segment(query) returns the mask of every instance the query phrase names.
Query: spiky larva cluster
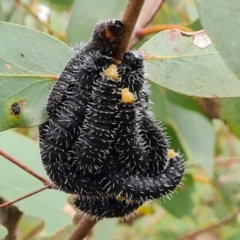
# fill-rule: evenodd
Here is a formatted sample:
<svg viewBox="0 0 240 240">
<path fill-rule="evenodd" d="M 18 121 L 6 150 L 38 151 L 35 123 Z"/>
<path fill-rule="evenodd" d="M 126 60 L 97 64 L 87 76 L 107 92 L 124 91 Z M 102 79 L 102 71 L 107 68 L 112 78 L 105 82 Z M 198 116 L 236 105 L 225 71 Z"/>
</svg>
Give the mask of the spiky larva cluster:
<svg viewBox="0 0 240 240">
<path fill-rule="evenodd" d="M 49 121 L 39 127 L 41 157 L 45 169 L 49 177 L 61 190 L 72 194 L 69 201 L 78 209 L 93 217 L 121 217 L 129 215 L 145 202 L 151 200 L 166 196 L 172 192 L 180 183 L 184 173 L 184 163 L 179 155 L 172 152 L 168 156 L 169 143 L 160 126 L 155 122 L 149 109 L 147 84 L 144 78 L 144 63 L 142 55 L 135 51 L 129 51 L 124 54 L 119 65 L 115 65 L 112 54 L 120 44 L 120 36 L 124 25 L 118 20 L 112 20 L 98 23 L 89 42 L 75 48 L 75 54 L 66 66 L 59 79 L 56 83 L 48 99 L 47 108 Z"/>
</svg>

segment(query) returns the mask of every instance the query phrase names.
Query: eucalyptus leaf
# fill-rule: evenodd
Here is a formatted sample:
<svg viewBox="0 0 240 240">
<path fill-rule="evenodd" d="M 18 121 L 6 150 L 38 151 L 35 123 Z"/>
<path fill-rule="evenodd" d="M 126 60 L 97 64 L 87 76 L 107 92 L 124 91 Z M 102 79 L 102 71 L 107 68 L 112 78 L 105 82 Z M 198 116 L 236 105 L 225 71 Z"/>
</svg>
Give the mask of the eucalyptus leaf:
<svg viewBox="0 0 240 240">
<path fill-rule="evenodd" d="M 113 238 L 114 232 L 116 228 L 118 223 L 118 219 L 114 218 L 116 219 L 104 219 L 98 222 L 94 228 L 93 232 L 94 238 L 94 240 L 103 240 L 101 239 L 108 240 L 112 240 Z"/>
<path fill-rule="evenodd" d="M 39 0 L 42 2 L 49 5 L 50 7 L 60 11 L 63 11 L 68 9 L 73 5 L 74 1 L 75 0 Z"/>
<path fill-rule="evenodd" d="M 73 52 L 68 46 L 47 34 L 22 26 L 9 23 L 0 22 L 0 81 L 0 87 L 1 91 L 0 98 L 0 107 L 1 111 L 0 118 L 0 131 L 1 131 L 14 127 L 29 127 L 38 125 L 46 121 L 47 119 L 45 106 L 49 92 L 55 80 L 57 80 L 65 65 L 71 57 Z"/>
<path fill-rule="evenodd" d="M 232 133 L 233 133 L 240 138 L 240 98 L 233 98 L 229 99 L 221 99 L 219 104 L 220 108 L 220 113 L 219 111 L 220 116 L 219 117 L 226 122 L 230 129 Z"/>
<path fill-rule="evenodd" d="M 240 80 L 240 27 L 240 4 L 239 0 L 213 0 L 209 1 L 201 0 L 195 0 L 196 5 L 200 16 L 201 23 L 208 34 L 211 38 L 215 46 L 228 66 Z M 227 79 L 225 87 L 228 83 Z"/>
<path fill-rule="evenodd" d="M 7 230 L 4 226 L 0 225 L 0 238 L 1 240 L 4 239 L 4 238 L 7 234 Z"/>
<path fill-rule="evenodd" d="M 197 162 L 205 171 L 208 175 L 212 175 L 214 155 L 215 136 L 212 124 L 204 117 L 198 113 L 180 107 L 174 104 L 170 104 L 170 114 L 172 119 L 172 123 L 180 140 L 180 141 L 184 148 L 186 153 L 186 157 L 188 161 L 193 162 Z"/>
<path fill-rule="evenodd" d="M 151 38 L 150 40 L 143 44 L 140 50 L 145 56 L 147 63 L 148 79 L 162 86 L 179 93 L 192 96 L 196 96 L 212 98 L 220 97 L 233 97 L 240 96 L 240 82 L 225 64 L 217 50 L 213 46 L 210 39 L 205 33 L 201 31 L 193 35 L 188 35 L 177 30 L 168 30 L 160 33 Z"/>
</svg>

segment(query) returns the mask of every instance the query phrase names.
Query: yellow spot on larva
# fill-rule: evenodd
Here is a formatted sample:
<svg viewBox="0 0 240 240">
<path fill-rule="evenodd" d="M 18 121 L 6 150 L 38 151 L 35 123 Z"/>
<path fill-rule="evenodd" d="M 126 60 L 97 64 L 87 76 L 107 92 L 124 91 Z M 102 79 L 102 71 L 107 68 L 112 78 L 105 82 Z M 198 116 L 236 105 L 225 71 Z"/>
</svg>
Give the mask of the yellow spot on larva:
<svg viewBox="0 0 240 240">
<path fill-rule="evenodd" d="M 117 66 L 115 64 L 111 64 L 104 72 L 104 76 L 115 80 L 118 81 L 119 79 L 118 73 L 117 70 Z"/>
<path fill-rule="evenodd" d="M 123 88 L 121 94 L 122 92 L 122 96 L 121 101 L 126 104 L 130 104 L 134 103 L 135 99 L 133 94 L 130 92 L 128 88 Z"/>
<path fill-rule="evenodd" d="M 169 158 L 173 158 L 178 154 L 176 153 L 175 153 L 173 149 L 169 149 L 167 154 Z"/>
<path fill-rule="evenodd" d="M 148 215 L 153 213 L 154 211 L 152 206 L 150 205 L 143 205 L 141 206 L 137 209 L 140 214 L 144 215 Z"/>
</svg>

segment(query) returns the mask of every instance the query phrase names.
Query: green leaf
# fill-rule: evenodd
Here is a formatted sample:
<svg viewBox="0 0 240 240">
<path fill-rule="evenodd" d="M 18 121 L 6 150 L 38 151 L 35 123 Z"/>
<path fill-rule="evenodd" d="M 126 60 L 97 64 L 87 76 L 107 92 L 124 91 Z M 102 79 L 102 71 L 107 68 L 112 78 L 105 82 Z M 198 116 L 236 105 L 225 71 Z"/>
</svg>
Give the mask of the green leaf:
<svg viewBox="0 0 240 240">
<path fill-rule="evenodd" d="M 224 236 L 223 239 L 230 240 L 238 240 L 240 235 L 240 231 L 239 226 L 235 226 L 235 227 L 227 225 L 228 226 L 226 226 L 222 229 L 223 235 Z"/>
<path fill-rule="evenodd" d="M 74 0 L 39 0 L 42 2 L 48 4 L 51 8 L 53 7 L 57 9 L 58 10 L 65 10 L 71 7 L 74 2 Z"/>
<path fill-rule="evenodd" d="M 193 30 L 196 31 L 202 30 L 203 28 L 201 24 L 199 19 L 196 20 L 187 25 L 187 27 L 188 27 Z"/>
<path fill-rule="evenodd" d="M 49 234 L 55 232 L 56 230 L 70 222 L 70 218 L 64 213 L 62 209 L 66 202 L 67 195 L 62 192 L 54 190 L 44 190 L 44 191 L 16 203 L 15 205 L 22 211 L 27 214 L 41 218 L 45 221 L 46 230 Z M 1 156 L 0 157 L 0 195 L 9 200 L 15 199 L 39 188 L 43 186 L 41 182 L 24 171 Z M 10 130 L 0 134 L 1 149 L 17 159 L 24 164 L 39 174 L 46 177 L 46 174 L 41 163 L 38 145 L 30 139 L 25 137 Z"/>
<path fill-rule="evenodd" d="M 53 240 L 68 239 L 68 238 L 74 230 L 76 228 L 75 224 L 71 223 L 64 227 L 58 230 L 58 231 L 53 234 L 49 236 L 45 236 L 37 239 L 41 240 Z"/>
<path fill-rule="evenodd" d="M 161 206 L 167 210 L 167 211 L 173 215 L 178 218 L 180 218 L 184 216 L 191 216 L 193 213 L 193 209 L 195 205 L 192 199 L 192 194 L 193 194 L 195 190 L 193 177 L 190 175 L 185 175 L 186 180 L 183 181 L 183 186 L 178 188 L 176 191 L 178 192 L 172 196 L 174 197 L 170 200 L 171 201 L 167 200 L 161 203 Z"/>
<path fill-rule="evenodd" d="M 42 231 L 44 227 L 44 223 L 43 219 L 42 219 L 35 217 L 29 215 L 23 214 L 18 224 L 18 238 L 21 239 L 30 239 L 30 236 L 33 240 L 36 235 L 37 235 Z"/>
<path fill-rule="evenodd" d="M 115 218 L 116 219 L 104 219 L 98 222 L 94 228 L 93 230 L 94 240 L 100 240 L 104 239 L 105 240 L 109 240 L 113 239 L 113 235 L 116 228 L 119 220 Z"/>
<path fill-rule="evenodd" d="M 158 219 L 157 224 L 152 224 L 148 232 L 146 230 L 146 238 L 143 239 L 149 239 L 149 233 L 152 233 L 153 230 L 155 234 L 154 233 L 152 240 L 168 240 L 177 239 L 179 236 L 191 231 L 194 229 L 195 225 L 191 218 L 186 218 L 182 219 L 176 218 L 169 214 L 165 214 L 165 215 Z M 158 214 L 161 215 L 161 213 Z"/>
<path fill-rule="evenodd" d="M 166 122 L 168 121 L 169 114 L 168 109 L 167 102 L 164 89 L 158 85 L 154 83 L 149 82 L 150 84 L 151 89 L 150 100 L 155 104 L 151 105 L 151 109 L 154 113 L 155 115 L 158 119 L 159 120 Z"/>
<path fill-rule="evenodd" d="M 69 45 L 78 43 L 83 40 L 87 41 L 91 35 L 93 28 L 99 20 L 102 20 L 116 18 L 120 18 L 122 13 L 126 6 L 128 0 L 120 0 L 122 1 L 114 0 L 96 0 L 86 1 L 76 0 L 73 6 L 73 10 L 69 22 L 67 30 L 67 34 L 68 40 Z"/>
<path fill-rule="evenodd" d="M 176 105 L 170 103 L 169 106 L 172 126 L 174 127 L 177 134 L 179 138 L 181 143 L 183 146 L 187 156 L 186 155 L 187 160 L 191 161 L 196 162 L 201 165 L 208 175 L 212 175 L 214 152 L 215 136 L 212 124 L 203 116 L 196 112 L 187 110 Z"/>
<path fill-rule="evenodd" d="M 164 126 L 166 129 L 166 135 L 169 136 L 170 140 L 170 148 L 176 151 L 176 152 L 180 152 L 184 157 L 185 159 L 186 157 L 186 152 L 184 144 L 186 144 L 185 143 L 181 137 L 179 137 L 178 131 L 179 131 L 171 122 L 171 120 L 170 119 L 170 123 L 164 124 Z M 187 158 L 186 160 L 188 160 Z"/>
<path fill-rule="evenodd" d="M 167 30 L 156 35 L 143 45 L 140 49 L 147 61 L 148 79 L 171 90 L 187 95 L 215 98 L 218 97 L 233 97 L 240 96 L 240 82 L 226 66 L 216 49 L 211 45 L 211 41 L 204 32 L 201 32 L 192 36 L 187 36 L 178 30 Z"/>
<path fill-rule="evenodd" d="M 4 238 L 7 234 L 7 229 L 3 226 L 0 224 L 0 240 L 3 240 Z"/>
<path fill-rule="evenodd" d="M 179 106 L 183 108 L 185 108 L 192 111 L 195 111 L 203 115 L 204 115 L 201 109 L 197 103 L 197 102 L 192 99 L 191 97 L 174 92 L 170 91 L 166 89 L 165 90 L 166 93 L 165 93 L 168 100 L 170 102 Z"/>
<path fill-rule="evenodd" d="M 212 172 L 213 157 L 214 155 L 214 148 L 215 136 L 212 124 L 210 122 L 205 116 L 195 101 L 189 97 L 169 91 L 153 83 L 151 90 L 152 92 L 151 99 L 154 103 L 152 108 L 157 118 L 163 121 L 166 128 L 167 135 L 170 136 L 171 147 L 176 151 L 178 151 L 185 155 L 186 160 L 199 163 L 210 176 Z"/>
<path fill-rule="evenodd" d="M 232 133 L 233 133 L 240 138 L 240 113 L 239 115 L 240 109 L 240 98 L 231 98 L 229 99 L 221 99 L 220 102 L 220 118 L 225 121 L 228 125 Z"/>
<path fill-rule="evenodd" d="M 239 28 L 240 24 L 239 5 L 239 0 L 213 0 L 209 1 L 201 0 L 195 0 L 198 11 L 200 16 L 200 20 L 204 28 L 211 38 L 215 46 L 228 66 L 235 74 L 240 81 L 240 32 Z"/>
<path fill-rule="evenodd" d="M 65 65 L 72 55 L 73 51 L 63 43 L 47 34 L 22 26 L 8 23 L 0 22 L 0 30 L 1 34 L 0 39 L 0 87 L 1 91 L 0 100 L 0 107 L 1 111 L 0 120 L 0 131 L 1 131 L 14 127 L 28 127 L 38 125 L 46 121 L 46 113 L 45 106 L 48 94 L 54 81 L 62 71 Z"/>
</svg>

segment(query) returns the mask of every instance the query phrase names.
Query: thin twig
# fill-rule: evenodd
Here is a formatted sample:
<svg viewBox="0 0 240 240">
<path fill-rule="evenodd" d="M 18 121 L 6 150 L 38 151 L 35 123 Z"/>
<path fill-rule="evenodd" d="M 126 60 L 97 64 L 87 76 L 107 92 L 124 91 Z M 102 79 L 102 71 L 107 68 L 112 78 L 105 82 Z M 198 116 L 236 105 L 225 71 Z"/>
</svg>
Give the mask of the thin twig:
<svg viewBox="0 0 240 240">
<path fill-rule="evenodd" d="M 233 139 L 228 126 L 226 125 L 224 125 L 224 129 L 225 137 L 228 149 L 231 156 L 235 156 L 237 155 L 235 149 L 233 142 Z"/>
<path fill-rule="evenodd" d="M 9 161 L 13 163 L 22 169 L 27 172 L 31 175 L 36 178 L 40 181 L 44 183 L 44 185 L 48 185 L 52 183 L 47 179 L 43 177 L 37 173 L 35 172 L 27 166 L 23 164 L 19 161 L 4 151 L 0 149 L 0 155 L 1 155 L 5 158 L 9 160 Z"/>
<path fill-rule="evenodd" d="M 72 234 L 71 234 L 67 240 L 80 240 L 84 239 L 92 228 L 98 221 L 97 219 L 91 219 L 88 217 L 87 217 L 83 212 L 79 222 L 78 223 Z"/>
<path fill-rule="evenodd" d="M 163 4 L 164 2 L 164 0 L 154 0 L 154 4 L 150 4 L 150 2 L 148 1 L 150 0 L 146 1 L 145 2 L 142 9 L 135 27 L 130 41 L 129 46 L 130 49 L 140 40 L 136 33 L 138 32 L 138 30 L 143 28 L 147 26 L 152 20 Z M 149 6 L 150 5 L 150 8 Z"/>
<path fill-rule="evenodd" d="M 184 31 L 190 31 L 191 29 L 182 25 L 178 24 L 162 24 L 160 25 L 152 26 L 143 28 L 138 30 L 136 33 L 136 35 L 137 35 L 139 39 L 145 36 L 150 34 L 159 32 L 164 30 L 171 29 L 178 29 Z"/>
<path fill-rule="evenodd" d="M 7 202 L 0 205 L 0 209 L 3 208 L 4 208 L 13 204 L 24 199 L 36 194 L 46 189 L 51 188 L 52 188 L 54 184 L 52 183 L 47 185 L 46 185 L 36 190 L 22 196 L 14 200 L 10 201 Z"/>
<path fill-rule="evenodd" d="M 215 158 L 214 161 L 214 166 L 228 166 L 234 164 L 240 164 L 240 158 L 238 157 L 229 157 L 227 158 L 221 157 L 217 158 Z M 197 163 L 192 163 L 194 164 L 189 164 L 185 167 L 190 168 L 201 168 L 201 165 Z"/>
<path fill-rule="evenodd" d="M 214 163 L 216 166 L 226 166 L 226 165 L 228 166 L 234 164 L 240 164 L 240 158 L 238 157 L 231 157 L 229 158 L 215 158 Z"/>
<path fill-rule="evenodd" d="M 124 31 L 123 31 L 121 43 L 118 49 L 115 54 L 115 58 L 117 59 L 121 59 L 122 54 L 128 49 L 128 46 L 133 32 L 140 13 L 143 5 L 144 4 L 144 0 L 129 0 L 125 11 L 123 15 L 122 21 L 124 25 Z"/>
<path fill-rule="evenodd" d="M 212 231 L 221 227 L 228 224 L 229 223 L 235 219 L 240 212 L 240 207 L 237 209 L 231 214 L 227 217 L 205 228 L 192 232 L 178 238 L 177 239 L 177 240 L 194 239 L 199 235 L 203 233 Z"/>
</svg>

